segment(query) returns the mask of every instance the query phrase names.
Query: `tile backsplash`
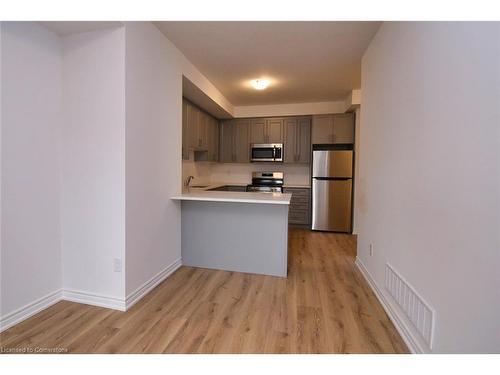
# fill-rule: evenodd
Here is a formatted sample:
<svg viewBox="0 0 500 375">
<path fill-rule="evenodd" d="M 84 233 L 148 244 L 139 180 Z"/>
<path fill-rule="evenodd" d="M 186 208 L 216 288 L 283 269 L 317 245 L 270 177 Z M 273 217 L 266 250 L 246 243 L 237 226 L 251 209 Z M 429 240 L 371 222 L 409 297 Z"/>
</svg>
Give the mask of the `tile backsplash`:
<svg viewBox="0 0 500 375">
<path fill-rule="evenodd" d="M 219 182 L 236 183 L 249 183 L 251 180 L 251 174 L 255 171 L 284 171 L 285 185 L 310 185 L 310 165 L 295 165 L 275 163 L 252 163 L 242 164 L 203 162 L 196 162 L 189 160 L 183 160 L 182 168 L 183 184 L 190 175 L 195 177 L 192 184 L 206 184 Z"/>
</svg>

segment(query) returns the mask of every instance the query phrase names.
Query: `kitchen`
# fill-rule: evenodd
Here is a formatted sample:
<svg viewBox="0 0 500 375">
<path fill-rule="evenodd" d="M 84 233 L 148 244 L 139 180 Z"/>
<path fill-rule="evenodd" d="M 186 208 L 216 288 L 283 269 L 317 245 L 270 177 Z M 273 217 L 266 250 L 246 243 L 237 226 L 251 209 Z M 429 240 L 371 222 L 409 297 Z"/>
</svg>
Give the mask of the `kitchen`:
<svg viewBox="0 0 500 375">
<path fill-rule="evenodd" d="M 498 352 L 498 304 L 490 286 L 498 284 L 498 171 L 499 24 L 458 22 L 239 22 L 131 21 L 73 22 L 1 21 L 2 232 L 0 328 L 1 349 L 64 348 L 71 353 L 485 353 Z"/>
<path fill-rule="evenodd" d="M 262 274 L 286 277 L 288 227 L 352 234 L 353 205 L 355 130 L 355 107 L 350 107 L 349 112 L 332 114 L 224 119 L 217 118 L 192 102 L 203 95 L 193 95 L 190 102 L 185 93 L 182 104 L 183 124 L 182 131 L 183 193 L 171 199 L 182 201 L 182 250 L 184 263 L 193 266 Z M 219 211 L 210 206 L 202 207 L 192 201 L 218 202 Z M 216 212 L 228 210 L 225 225 L 220 224 L 223 218 L 206 211 Z M 248 210 L 261 207 L 261 216 L 250 217 Z M 259 254 L 257 250 L 263 238 L 267 238 L 265 250 Z M 273 214 L 278 217 L 276 221 L 264 221 Z M 240 225 L 228 228 L 237 219 Z M 245 241 L 241 241 L 247 232 L 251 234 Z M 281 209 L 281 216 L 275 213 L 276 209 Z M 268 257 L 271 253 L 276 257 L 272 260 Z M 234 256 L 235 251 L 241 256 Z"/>
</svg>

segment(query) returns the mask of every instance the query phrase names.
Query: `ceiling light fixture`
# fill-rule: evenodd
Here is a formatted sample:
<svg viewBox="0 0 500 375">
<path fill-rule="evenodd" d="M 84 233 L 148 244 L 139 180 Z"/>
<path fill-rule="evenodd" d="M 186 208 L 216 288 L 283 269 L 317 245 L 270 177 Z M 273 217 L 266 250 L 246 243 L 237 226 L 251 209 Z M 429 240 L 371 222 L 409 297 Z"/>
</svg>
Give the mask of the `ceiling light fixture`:
<svg viewBox="0 0 500 375">
<path fill-rule="evenodd" d="M 252 85 L 254 89 L 258 90 L 262 90 L 266 89 L 269 85 L 270 82 L 268 80 L 264 79 L 256 79 L 251 81 L 251 85 Z"/>
</svg>

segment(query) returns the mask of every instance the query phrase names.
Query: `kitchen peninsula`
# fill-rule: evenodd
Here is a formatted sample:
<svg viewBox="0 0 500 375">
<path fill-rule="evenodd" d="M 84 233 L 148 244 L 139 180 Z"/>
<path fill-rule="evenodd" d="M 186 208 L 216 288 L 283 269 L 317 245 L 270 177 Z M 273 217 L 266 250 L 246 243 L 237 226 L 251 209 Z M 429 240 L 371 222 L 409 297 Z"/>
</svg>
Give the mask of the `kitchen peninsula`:
<svg viewBox="0 0 500 375">
<path fill-rule="evenodd" d="M 182 260 L 184 265 L 190 266 L 286 277 L 287 273 L 288 238 L 288 210 L 292 194 L 221 191 L 210 191 L 215 185 L 200 189 L 191 188 L 170 199 L 179 201 L 182 207 L 181 236 Z"/>
</svg>

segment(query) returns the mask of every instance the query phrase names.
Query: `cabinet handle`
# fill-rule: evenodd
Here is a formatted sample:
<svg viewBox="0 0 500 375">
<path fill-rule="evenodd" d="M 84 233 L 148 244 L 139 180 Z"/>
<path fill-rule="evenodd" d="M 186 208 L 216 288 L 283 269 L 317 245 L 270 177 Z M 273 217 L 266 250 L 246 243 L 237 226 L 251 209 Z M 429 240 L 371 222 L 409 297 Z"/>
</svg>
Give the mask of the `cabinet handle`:
<svg viewBox="0 0 500 375">
<path fill-rule="evenodd" d="M 299 159 L 300 152 L 299 145 L 299 137 L 300 131 L 299 126 L 300 126 L 298 122 L 295 131 L 296 129 L 296 135 L 295 139 L 296 145 L 295 144 L 296 156 L 296 163 Z"/>
</svg>

